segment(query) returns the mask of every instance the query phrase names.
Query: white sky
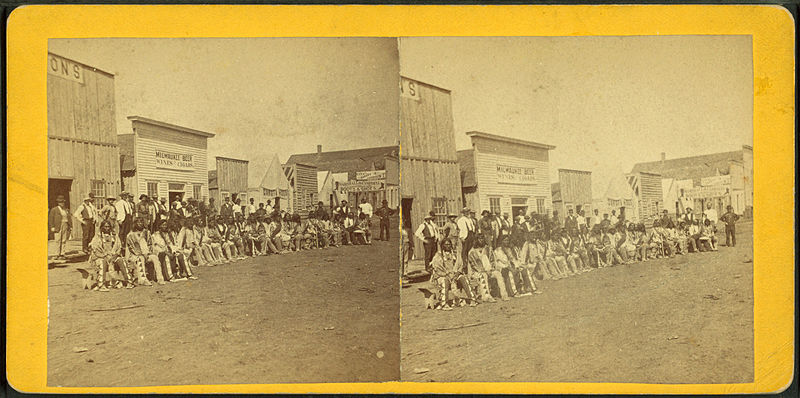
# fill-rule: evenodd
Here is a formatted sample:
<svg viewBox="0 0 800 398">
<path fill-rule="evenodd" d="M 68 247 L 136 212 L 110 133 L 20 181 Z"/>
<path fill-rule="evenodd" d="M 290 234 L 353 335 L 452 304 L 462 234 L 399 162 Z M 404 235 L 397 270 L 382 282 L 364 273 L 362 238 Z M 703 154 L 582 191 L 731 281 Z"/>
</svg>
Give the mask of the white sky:
<svg viewBox="0 0 800 398">
<path fill-rule="evenodd" d="M 593 171 L 593 193 L 596 198 L 604 193 L 612 176 L 630 171 L 636 162 L 659 160 L 662 151 L 670 158 L 736 150 L 744 144 L 752 145 L 753 82 L 751 36 L 631 36 L 627 37 L 419 37 L 399 39 L 400 71 L 405 76 L 452 90 L 452 96 L 457 150 L 470 148 L 470 142 L 465 132 L 475 130 L 554 145 L 550 158 L 551 182 L 556 182 L 558 167 Z"/>
<path fill-rule="evenodd" d="M 131 133 L 131 124 L 127 116 L 136 115 L 218 134 L 208 142 L 210 168 L 214 168 L 213 157 L 217 155 L 268 163 L 276 152 L 283 163 L 291 154 L 315 152 L 317 144 L 322 144 L 325 151 L 393 145 L 398 143 L 398 61 L 396 38 L 267 38 L 245 39 L 50 39 L 49 51 L 115 74 L 117 133 Z"/>
</svg>

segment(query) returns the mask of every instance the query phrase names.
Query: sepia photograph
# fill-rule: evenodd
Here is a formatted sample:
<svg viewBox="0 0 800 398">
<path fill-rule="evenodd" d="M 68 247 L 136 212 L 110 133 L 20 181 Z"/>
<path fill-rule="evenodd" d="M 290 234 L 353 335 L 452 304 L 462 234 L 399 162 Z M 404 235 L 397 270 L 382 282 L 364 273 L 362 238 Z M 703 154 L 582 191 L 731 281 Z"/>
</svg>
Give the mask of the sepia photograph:
<svg viewBox="0 0 800 398">
<path fill-rule="evenodd" d="M 225 384 L 382 382 L 400 380 L 399 102 L 399 62 L 396 38 L 285 38 L 187 39 L 94 38 L 49 40 L 47 57 L 48 287 L 47 386 L 110 387 Z"/>
<path fill-rule="evenodd" d="M 400 37 L 401 133 L 402 292 L 401 379 L 408 382 L 751 383 L 754 379 L 753 271 L 753 51 L 751 36 L 695 36 L 473 37 Z"/>
</svg>

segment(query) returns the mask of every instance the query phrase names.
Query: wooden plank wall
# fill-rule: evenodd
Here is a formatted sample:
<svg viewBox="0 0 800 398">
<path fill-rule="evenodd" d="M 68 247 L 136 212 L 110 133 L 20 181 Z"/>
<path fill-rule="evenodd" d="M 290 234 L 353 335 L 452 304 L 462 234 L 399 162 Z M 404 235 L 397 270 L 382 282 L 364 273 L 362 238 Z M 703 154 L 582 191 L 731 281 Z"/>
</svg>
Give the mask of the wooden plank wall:
<svg viewBox="0 0 800 398">
<path fill-rule="evenodd" d="M 292 204 L 293 211 L 305 218 L 308 214 L 307 208 L 311 205 L 315 206 L 318 201 L 317 167 L 299 164 L 290 164 L 285 166 L 287 168 L 286 174 L 291 177 L 290 184 Z"/>
<path fill-rule="evenodd" d="M 574 209 L 580 204 L 585 211 L 587 216 L 591 214 L 592 194 L 591 172 L 586 171 L 559 169 L 559 183 L 562 199 L 562 210 L 559 211 L 561 215 L 565 215 L 564 210 L 564 205 L 571 204 Z"/>
<path fill-rule="evenodd" d="M 434 196 L 446 198 L 448 211 L 458 213 L 461 207 L 461 192 L 460 169 L 457 162 L 450 93 L 446 90 L 419 82 L 414 82 L 417 88 L 418 100 L 401 95 L 401 176 L 400 193 L 403 198 L 413 198 L 411 217 L 411 225 L 414 230 L 424 221 L 424 217 L 432 208 Z M 422 247 L 422 242 L 417 241 L 417 247 Z"/>
<path fill-rule="evenodd" d="M 47 79 L 48 161 L 48 178 L 63 178 L 72 179 L 69 208 L 73 211 L 81 204 L 82 198 L 91 191 L 91 180 L 104 180 L 106 195 L 117 195 L 120 190 L 120 166 L 115 117 L 114 94 L 114 79 L 113 75 L 82 65 L 83 83 L 48 74 Z M 80 223 L 74 223 L 72 239 L 80 238 L 81 234 Z"/>
<path fill-rule="evenodd" d="M 663 207 L 663 196 L 662 191 L 661 176 L 647 173 L 639 173 L 640 186 L 641 192 L 639 200 L 639 207 L 640 219 L 648 225 L 659 216 Z"/>
<path fill-rule="evenodd" d="M 244 160 L 216 157 L 217 180 L 220 193 L 221 192 L 244 194 L 244 196 L 239 196 L 244 203 L 248 203 L 246 198 L 248 190 L 248 161 Z"/>
</svg>

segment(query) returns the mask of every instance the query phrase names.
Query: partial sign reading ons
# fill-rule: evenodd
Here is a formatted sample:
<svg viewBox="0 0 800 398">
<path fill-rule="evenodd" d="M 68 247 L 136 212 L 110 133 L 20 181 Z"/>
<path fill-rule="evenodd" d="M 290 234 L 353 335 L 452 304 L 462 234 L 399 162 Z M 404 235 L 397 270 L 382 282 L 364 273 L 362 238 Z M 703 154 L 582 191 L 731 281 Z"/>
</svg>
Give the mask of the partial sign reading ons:
<svg viewBox="0 0 800 398">
<path fill-rule="evenodd" d="M 156 167 L 160 168 L 178 170 L 194 170 L 193 158 L 193 154 L 183 154 L 172 152 L 157 150 L 156 149 L 155 154 Z"/>
<path fill-rule="evenodd" d="M 535 185 L 535 168 L 527 167 L 521 167 L 497 164 L 496 168 L 497 170 L 497 182 L 502 183 L 528 185 Z"/>
<path fill-rule="evenodd" d="M 48 54 L 48 74 L 61 77 L 70 80 L 83 84 L 84 82 L 83 73 L 83 69 L 81 65 L 53 54 Z"/>
</svg>

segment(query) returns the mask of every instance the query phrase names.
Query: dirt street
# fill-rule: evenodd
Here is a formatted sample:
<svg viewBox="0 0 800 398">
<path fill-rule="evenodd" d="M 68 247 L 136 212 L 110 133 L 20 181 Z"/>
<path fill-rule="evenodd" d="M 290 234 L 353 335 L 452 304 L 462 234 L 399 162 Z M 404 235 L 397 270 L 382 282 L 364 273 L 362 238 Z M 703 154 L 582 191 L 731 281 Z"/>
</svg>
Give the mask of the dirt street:
<svg viewBox="0 0 800 398">
<path fill-rule="evenodd" d="M 49 270 L 48 386 L 125 386 L 305 382 L 360 382 L 398 380 L 399 374 L 399 291 L 397 243 L 376 241 L 370 246 L 350 246 L 255 258 L 213 267 L 195 267 L 199 280 L 117 290 L 104 293 L 80 290 L 80 274 L 74 270 L 85 263 Z M 113 311 L 91 311 L 132 305 L 142 307 Z"/>
<path fill-rule="evenodd" d="M 753 381 L 753 296 L 752 223 L 741 223 L 737 228 L 737 247 L 724 247 L 724 235 L 718 252 L 701 253 L 601 269 L 557 281 L 543 281 L 538 284 L 544 294 L 448 311 L 425 310 L 423 296 L 417 289 L 421 284 L 402 288 L 402 380 L 407 381 L 506 381 L 682 383 L 743 383 Z M 481 323 L 485 324 L 455 330 L 439 331 L 434 329 Z"/>
</svg>

